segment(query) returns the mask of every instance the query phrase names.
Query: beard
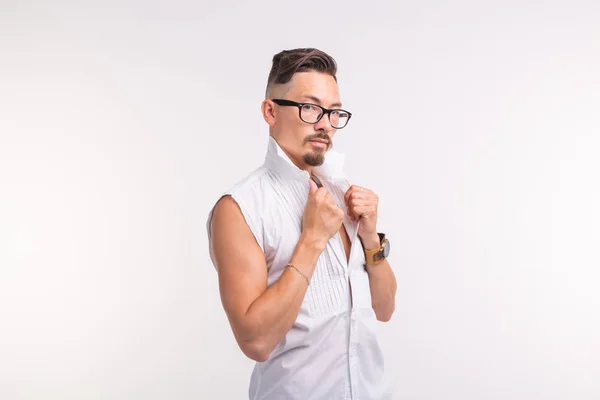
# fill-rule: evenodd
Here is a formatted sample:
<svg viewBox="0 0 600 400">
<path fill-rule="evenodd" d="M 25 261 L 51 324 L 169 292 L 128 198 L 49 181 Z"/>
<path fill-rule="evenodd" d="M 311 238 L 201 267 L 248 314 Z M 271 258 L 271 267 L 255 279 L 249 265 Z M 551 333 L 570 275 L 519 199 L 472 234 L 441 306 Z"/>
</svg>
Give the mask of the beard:
<svg viewBox="0 0 600 400">
<path fill-rule="evenodd" d="M 320 139 L 327 140 L 328 144 L 327 148 L 323 150 L 321 149 L 316 149 L 303 155 L 303 160 L 308 166 L 316 167 L 320 166 L 324 163 L 325 159 L 325 153 L 331 148 L 332 144 L 331 139 L 325 134 L 319 134 L 306 138 L 306 144 L 311 140 L 316 139 Z"/>
<path fill-rule="evenodd" d="M 310 152 L 303 155 L 303 161 L 308 165 L 312 166 L 313 167 L 317 167 L 323 164 L 325 160 L 325 153 L 323 152 Z"/>
</svg>

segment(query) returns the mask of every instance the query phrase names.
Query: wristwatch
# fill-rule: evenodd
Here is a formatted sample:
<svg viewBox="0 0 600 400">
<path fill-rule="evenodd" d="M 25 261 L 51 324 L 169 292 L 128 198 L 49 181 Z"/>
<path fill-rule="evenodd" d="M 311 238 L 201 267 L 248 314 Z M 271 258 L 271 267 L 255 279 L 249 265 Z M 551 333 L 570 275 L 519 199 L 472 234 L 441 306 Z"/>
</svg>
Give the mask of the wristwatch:
<svg viewBox="0 0 600 400">
<path fill-rule="evenodd" d="M 380 240 L 380 244 L 379 248 L 370 250 L 368 249 L 364 249 L 366 265 L 376 265 L 380 263 L 389 256 L 390 248 L 390 244 L 384 233 L 378 233 L 379 238 Z"/>
</svg>

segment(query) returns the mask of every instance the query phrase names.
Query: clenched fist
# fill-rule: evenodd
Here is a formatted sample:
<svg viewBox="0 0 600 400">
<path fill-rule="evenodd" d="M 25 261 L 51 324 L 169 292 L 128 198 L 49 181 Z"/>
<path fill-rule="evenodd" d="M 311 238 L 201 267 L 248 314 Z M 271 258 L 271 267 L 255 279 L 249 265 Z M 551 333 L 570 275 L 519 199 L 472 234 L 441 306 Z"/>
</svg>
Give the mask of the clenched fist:
<svg viewBox="0 0 600 400">
<path fill-rule="evenodd" d="M 378 207 L 379 197 L 372 190 L 355 185 L 352 185 L 345 194 L 345 201 L 348 208 L 348 214 L 353 221 L 361 220 L 358 233 L 361 238 L 377 237 L 377 227 Z"/>
<path fill-rule="evenodd" d="M 318 188 L 314 182 L 310 180 L 310 189 L 303 217 L 303 233 L 324 247 L 328 240 L 339 231 L 344 220 L 344 212 L 337 204 L 333 198 L 324 187 Z"/>
</svg>

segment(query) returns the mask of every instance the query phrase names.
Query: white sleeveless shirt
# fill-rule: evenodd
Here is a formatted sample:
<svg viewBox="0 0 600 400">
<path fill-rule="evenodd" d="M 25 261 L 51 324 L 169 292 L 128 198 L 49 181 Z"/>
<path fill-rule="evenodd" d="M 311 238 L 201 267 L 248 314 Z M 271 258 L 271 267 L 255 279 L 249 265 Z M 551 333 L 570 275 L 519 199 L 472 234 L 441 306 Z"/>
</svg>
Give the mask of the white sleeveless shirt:
<svg viewBox="0 0 600 400">
<path fill-rule="evenodd" d="M 272 352 L 266 361 L 256 363 L 250 380 L 249 399 L 254 400 L 335 400 L 339 399 L 368 400 L 392 399 L 389 385 L 384 375 L 383 357 L 376 337 L 377 321 L 372 307 L 368 275 L 364 269 L 365 257 L 358 234 L 358 223 L 350 220 L 346 214 L 344 225 L 352 243 L 349 263 L 339 231 L 331 238 L 320 256 L 294 325 Z M 309 174 L 295 166 L 271 135 L 264 164 L 223 194 L 232 196 L 238 204 L 247 223 L 264 253 L 267 265 L 269 286 L 278 280 L 290 258 L 301 235 L 303 213 L 309 193 Z M 325 164 L 312 170 L 341 208 L 347 212 L 344 197 L 349 185 L 343 172 L 344 155 L 331 150 L 326 153 Z M 210 244 L 212 209 L 206 225 Z M 214 267 L 218 268 L 211 247 L 210 254 Z"/>
</svg>

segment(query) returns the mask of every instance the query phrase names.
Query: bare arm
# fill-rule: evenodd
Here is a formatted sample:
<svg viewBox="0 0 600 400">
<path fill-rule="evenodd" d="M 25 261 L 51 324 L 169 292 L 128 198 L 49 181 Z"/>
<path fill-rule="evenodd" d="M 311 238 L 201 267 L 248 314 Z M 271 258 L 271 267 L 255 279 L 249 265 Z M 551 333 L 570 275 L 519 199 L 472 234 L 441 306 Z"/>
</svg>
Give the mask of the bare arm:
<svg viewBox="0 0 600 400">
<path fill-rule="evenodd" d="M 395 299 L 397 284 L 395 277 L 390 265 L 386 259 L 376 265 L 368 266 L 366 268 L 369 278 L 369 283 L 372 301 L 372 306 L 379 321 L 386 322 L 390 320 L 395 309 Z M 378 235 L 371 238 L 363 239 L 364 246 L 368 249 L 374 249 L 379 247 L 380 243 Z"/>
<path fill-rule="evenodd" d="M 247 224 L 236 202 L 227 195 L 216 205 L 211 225 L 213 250 L 218 268 L 219 285 L 222 303 L 239 346 L 246 356 L 257 361 L 265 361 L 276 346 L 291 328 L 298 315 L 308 285 L 304 277 L 292 268 L 286 268 L 278 281 L 267 288 L 267 268 L 264 254 Z M 303 232 L 292 256 L 289 262 L 310 278 L 313 273 L 318 258 L 328 241 Z"/>
</svg>

